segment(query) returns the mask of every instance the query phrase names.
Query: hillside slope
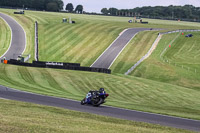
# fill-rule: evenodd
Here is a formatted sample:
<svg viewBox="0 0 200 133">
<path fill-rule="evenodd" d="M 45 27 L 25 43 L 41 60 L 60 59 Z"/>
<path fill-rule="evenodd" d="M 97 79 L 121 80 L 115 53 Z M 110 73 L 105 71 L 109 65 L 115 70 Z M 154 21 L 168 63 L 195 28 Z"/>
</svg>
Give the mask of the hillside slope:
<svg viewBox="0 0 200 133">
<path fill-rule="evenodd" d="M 200 119 L 199 108 L 200 110 L 200 97 L 199 99 L 200 92 L 197 90 L 193 90 L 186 88 L 168 84 L 140 78 L 130 77 L 132 76 L 117 75 L 103 74 L 91 72 L 71 71 L 65 70 L 51 69 L 37 68 L 25 67 L 9 65 L 0 65 L 0 84 L 13 88 L 36 93 L 53 96 L 69 98 L 77 100 L 82 100 L 85 96 L 86 93 L 90 90 L 96 90 L 103 86 L 110 95 L 106 104 L 118 107 L 133 109 L 150 112 L 172 115 L 189 118 Z"/>
<path fill-rule="evenodd" d="M 89 90 L 104 87 L 110 95 L 107 105 L 152 112 L 196 119 L 200 119 L 200 102 L 199 95 L 200 79 L 199 74 L 189 70 L 197 69 L 199 72 L 198 57 L 199 45 L 198 33 L 195 34 L 194 41 L 184 38 L 176 40 L 175 44 L 171 49 L 165 53 L 163 59 L 167 59 L 173 62 L 180 62 L 176 66 L 163 61 L 160 57 L 161 52 L 173 39 L 176 35 L 172 34 L 164 37 L 163 38 L 155 51 L 149 59 L 145 60 L 131 75 L 127 76 L 118 73 L 123 73 L 134 62 L 147 51 L 156 36 L 157 32 L 141 32 L 127 47 L 111 69 L 115 72 L 111 75 L 73 71 L 36 68 L 32 68 L 0 64 L 0 84 L 18 89 L 42 94 L 81 100 Z M 132 18 L 120 17 L 96 16 L 61 13 L 44 12 L 26 11 L 25 15 L 14 15 L 12 10 L 0 9 L 0 11 L 4 12 L 12 16 L 24 26 L 27 34 L 28 45 L 25 53 L 33 53 L 34 49 L 34 22 L 36 19 L 39 23 L 40 60 L 56 61 L 75 62 L 81 63 L 81 65 L 90 66 L 96 59 L 125 28 L 143 27 L 160 28 L 166 28 L 167 30 L 178 29 L 189 29 L 200 28 L 199 24 L 195 23 L 157 20 L 150 20 L 148 25 L 136 23 L 131 24 L 126 21 Z M 70 17 L 77 22 L 75 24 L 62 23 L 63 17 L 68 18 Z M 178 65 L 183 65 L 191 69 L 183 69 Z M 192 42 L 192 47 L 188 47 L 188 44 Z M 171 51 L 174 46 L 177 48 Z M 136 76 L 143 78 L 136 78 Z"/>
<path fill-rule="evenodd" d="M 185 33 L 185 35 L 181 35 L 180 33 L 164 35 L 153 54 L 138 67 L 131 75 L 135 76 L 149 79 L 163 82 L 177 85 L 182 86 L 193 89 L 200 90 L 200 60 L 199 56 L 200 48 L 199 42 L 200 44 L 200 33 L 198 32 L 194 32 L 191 34 L 195 35 L 191 38 L 188 38 L 184 36 L 190 33 Z M 173 44 L 172 40 L 174 40 Z M 169 45 L 171 45 L 170 49 Z"/>
</svg>

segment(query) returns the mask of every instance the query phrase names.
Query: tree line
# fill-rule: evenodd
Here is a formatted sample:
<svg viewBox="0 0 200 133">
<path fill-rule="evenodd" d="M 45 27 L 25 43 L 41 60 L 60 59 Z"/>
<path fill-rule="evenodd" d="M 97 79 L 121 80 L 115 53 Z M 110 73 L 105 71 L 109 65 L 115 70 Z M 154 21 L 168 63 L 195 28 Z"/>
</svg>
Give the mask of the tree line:
<svg viewBox="0 0 200 133">
<path fill-rule="evenodd" d="M 158 18 L 175 19 L 185 19 L 200 20 L 200 7 L 196 7 L 192 5 L 176 6 L 171 5 L 169 6 L 160 6 L 150 7 L 152 6 L 139 7 L 132 9 L 120 9 L 120 10 L 116 8 L 112 8 L 106 9 L 108 8 L 104 8 L 100 11 L 105 15 L 122 16 L 133 16 L 137 17 L 138 16 L 152 18 Z"/>
<path fill-rule="evenodd" d="M 63 9 L 64 4 L 62 0 L 0 0 L 0 6 L 14 7 L 21 8 L 25 8 L 37 10 L 55 11 L 59 11 Z"/>
<path fill-rule="evenodd" d="M 38 10 L 53 11 L 57 11 L 55 12 L 63 10 L 64 4 L 62 0 L 0 0 L 0 6 L 5 7 L 12 7 L 29 9 Z M 83 11 L 83 6 L 81 5 L 77 5 L 77 6 L 74 11 L 73 3 L 69 3 L 67 4 L 65 9 L 69 12 L 75 12 L 82 13 Z"/>
<path fill-rule="evenodd" d="M 81 5 L 77 5 L 74 11 L 74 7 L 72 3 L 68 3 L 66 6 L 65 10 L 71 13 L 74 12 L 81 13 L 82 15 L 83 11 L 83 6 Z"/>
</svg>

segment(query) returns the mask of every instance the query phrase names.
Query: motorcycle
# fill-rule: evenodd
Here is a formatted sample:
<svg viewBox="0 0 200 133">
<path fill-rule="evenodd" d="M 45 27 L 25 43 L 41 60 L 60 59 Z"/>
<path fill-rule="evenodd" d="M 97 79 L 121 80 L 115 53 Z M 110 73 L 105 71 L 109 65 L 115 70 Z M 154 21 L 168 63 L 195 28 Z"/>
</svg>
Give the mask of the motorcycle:
<svg viewBox="0 0 200 133">
<path fill-rule="evenodd" d="M 98 106 L 97 107 L 104 103 L 105 103 L 105 99 L 110 95 L 107 93 L 95 91 L 90 91 L 90 93 L 88 93 L 86 97 L 82 100 L 81 101 L 81 105 L 88 104 L 90 104 L 94 106 Z M 90 94 L 91 92 L 91 96 Z"/>
</svg>

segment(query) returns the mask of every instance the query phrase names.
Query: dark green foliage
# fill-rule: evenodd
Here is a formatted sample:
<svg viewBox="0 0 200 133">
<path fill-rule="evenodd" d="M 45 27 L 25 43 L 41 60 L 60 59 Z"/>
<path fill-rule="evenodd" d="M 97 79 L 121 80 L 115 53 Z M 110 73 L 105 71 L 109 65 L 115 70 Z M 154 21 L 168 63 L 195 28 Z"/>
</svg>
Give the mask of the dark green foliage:
<svg viewBox="0 0 200 133">
<path fill-rule="evenodd" d="M 55 11 L 59 11 L 63 9 L 64 4 L 62 0 L 0 0 L 0 6 L 16 7 L 19 8 L 19 7 L 30 8 L 38 10 L 42 10 Z"/>
<path fill-rule="evenodd" d="M 173 19 L 191 19 L 195 21 L 198 20 L 200 21 L 200 7 L 194 7 L 193 5 L 177 6 L 169 5 L 171 6 L 157 6 L 153 7 L 149 6 L 145 6 L 140 8 L 139 7 L 132 9 L 123 9 L 119 10 L 115 8 L 109 8 L 108 13 L 105 9 L 107 8 L 103 8 L 101 11 L 102 13 L 106 15 L 108 14 L 122 16 L 126 16 L 127 14 L 133 16 L 139 16 L 152 18 L 156 18 Z"/>
<path fill-rule="evenodd" d="M 32 6 L 31 5 L 28 7 L 40 10 L 44 10 L 45 8 L 45 0 L 31 0 Z M 26 6 L 25 5 L 25 7 L 26 7 Z"/>
<path fill-rule="evenodd" d="M 73 12 L 74 8 L 72 3 L 68 3 L 66 6 L 65 10 L 69 12 Z"/>
<path fill-rule="evenodd" d="M 47 4 L 46 9 L 48 11 L 58 11 L 58 7 L 57 3 L 53 2 L 51 2 Z"/>
<path fill-rule="evenodd" d="M 101 11 L 101 13 L 106 14 L 104 15 L 108 15 L 109 12 L 107 8 L 103 8 Z"/>
<path fill-rule="evenodd" d="M 77 12 L 81 14 L 83 13 L 83 6 L 81 5 L 77 5 L 76 10 L 75 8 L 75 12 Z"/>
<path fill-rule="evenodd" d="M 116 8 L 109 8 L 109 10 L 108 10 L 110 15 L 116 15 L 116 12 L 119 10 Z"/>
</svg>

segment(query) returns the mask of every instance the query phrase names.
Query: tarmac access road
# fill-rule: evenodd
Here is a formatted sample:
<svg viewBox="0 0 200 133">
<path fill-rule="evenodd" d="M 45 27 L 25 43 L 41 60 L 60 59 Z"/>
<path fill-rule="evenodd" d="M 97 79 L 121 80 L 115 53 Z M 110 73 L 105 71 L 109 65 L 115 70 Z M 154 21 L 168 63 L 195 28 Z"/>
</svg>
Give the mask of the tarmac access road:
<svg viewBox="0 0 200 133">
<path fill-rule="evenodd" d="M 12 89 L 2 86 L 0 86 L 0 99 L 7 99 L 26 102 L 51 106 L 59 107 L 72 110 L 91 113 L 101 115 L 113 117 L 123 119 L 141 122 L 145 122 L 155 124 L 160 124 L 160 125 L 172 127 L 184 129 L 194 131 L 200 131 L 200 121 L 196 120 L 187 119 L 170 116 L 163 115 L 143 112 L 125 109 L 117 108 L 108 106 L 92 107 L 94 106 L 85 105 L 81 105 L 79 101 L 69 100 L 67 99 L 48 96 L 44 96 L 42 95 L 30 93 Z"/>
<path fill-rule="evenodd" d="M 26 34 L 24 30 L 20 24 L 12 18 L 9 16 L 5 14 L 1 13 L 0 14 L 0 18 L 2 18 L 9 26 L 11 30 L 12 35 L 11 36 L 11 41 L 9 49 L 7 50 L 5 54 L 0 57 L 0 59 L 4 58 L 5 56 L 7 60 L 12 59 L 17 59 L 19 55 L 23 54 L 24 51 L 26 47 Z"/>
<path fill-rule="evenodd" d="M 120 35 L 119 35 L 117 39 L 102 53 L 99 57 L 91 66 L 91 67 L 100 68 L 105 68 L 109 69 L 115 60 L 123 50 L 125 47 L 132 39 L 137 33 L 141 31 L 150 30 L 150 28 L 131 28 L 126 30 Z"/>
</svg>

